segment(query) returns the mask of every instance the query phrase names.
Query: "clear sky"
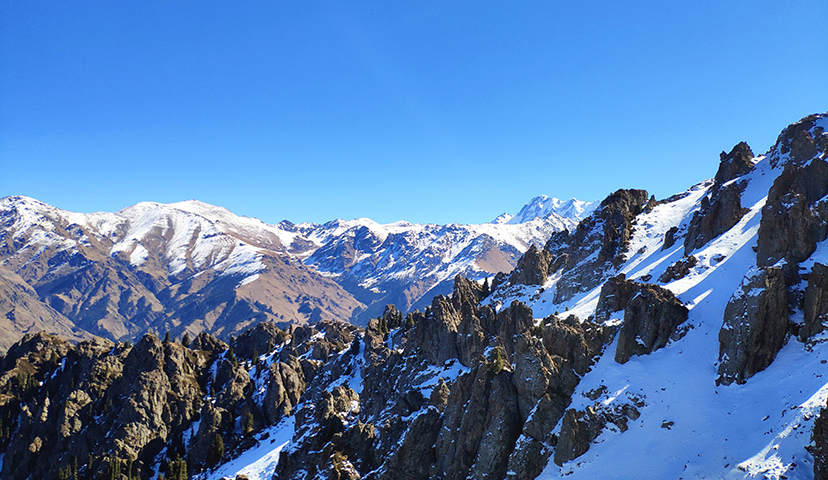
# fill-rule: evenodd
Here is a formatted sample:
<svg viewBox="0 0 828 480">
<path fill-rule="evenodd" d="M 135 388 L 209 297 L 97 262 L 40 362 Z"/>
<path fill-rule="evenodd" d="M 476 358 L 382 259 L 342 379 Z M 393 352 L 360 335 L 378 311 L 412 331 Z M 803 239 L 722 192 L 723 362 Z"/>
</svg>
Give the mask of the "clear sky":
<svg viewBox="0 0 828 480">
<path fill-rule="evenodd" d="M 767 151 L 782 128 L 808 114 L 828 111 L 828 2 L 822 0 L 787 2 L 744 0 L 680 2 L 438 1 L 82 1 L 44 2 L 5 0 L 0 3 L 0 196 L 23 194 L 74 212 L 113 211 L 141 201 L 171 202 L 195 198 L 273 223 L 283 220 L 321 222 L 336 218 L 369 217 L 381 222 L 395 221 L 479 223 L 518 209 L 536 194 L 595 201 L 620 188 L 643 188 L 663 199 L 715 174 L 719 153 L 744 140 L 758 153 Z"/>
</svg>

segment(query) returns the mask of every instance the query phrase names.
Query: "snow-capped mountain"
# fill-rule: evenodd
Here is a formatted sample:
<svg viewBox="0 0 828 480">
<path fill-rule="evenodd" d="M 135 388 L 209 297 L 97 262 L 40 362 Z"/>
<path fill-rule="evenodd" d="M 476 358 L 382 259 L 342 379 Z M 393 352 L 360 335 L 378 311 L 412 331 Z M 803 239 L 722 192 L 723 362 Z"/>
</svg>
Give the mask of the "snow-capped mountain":
<svg viewBox="0 0 828 480">
<path fill-rule="evenodd" d="M 41 327 L 68 335 L 97 334 L 114 339 L 142 334 L 145 330 L 199 333 L 204 330 L 225 336 L 237 333 L 252 322 L 271 320 L 282 324 L 334 319 L 350 319 L 362 324 L 381 313 L 386 303 L 395 303 L 406 312 L 429 301 L 434 294 L 449 292 L 452 278 L 458 274 L 477 279 L 510 270 L 529 245 L 542 245 L 552 233 L 575 226 L 576 220 L 553 214 L 517 225 L 421 225 L 404 222 L 382 225 L 368 219 L 336 220 L 322 225 L 286 222 L 271 226 L 256 219 L 238 216 L 223 208 L 196 201 L 163 204 L 144 202 L 113 213 L 82 214 L 64 211 L 30 198 L 17 196 L 0 199 L 1 239 L 0 268 L 33 287 L 50 314 L 48 323 L 22 321 L 24 309 L 18 307 L 17 322 L 0 342 L 6 348 L 29 330 Z"/>
<path fill-rule="evenodd" d="M 325 320 L 284 331 L 268 321 L 257 324 L 226 344 L 208 333 L 178 341 L 147 334 L 133 345 L 96 338 L 73 345 L 57 336 L 30 333 L 0 360 L 0 392 L 17 392 L 0 397 L 2 476 L 13 480 L 127 475 L 136 478 L 254 479 L 359 478 L 378 479 L 729 478 L 827 478 L 828 466 L 828 200 L 828 113 L 807 117 L 785 129 L 766 155 L 755 156 L 744 142 L 722 155 L 716 176 L 668 199 L 656 200 L 643 190 L 618 190 L 605 199 L 574 228 L 553 233 L 543 246 L 531 245 L 510 275 L 497 275 L 493 286 L 456 276 L 450 296 L 436 295 L 426 309 L 404 315 L 391 305 L 363 329 L 348 322 Z M 395 232 L 383 237 L 363 221 L 333 222 L 313 237 L 319 226 L 282 225 L 308 238 L 329 238 L 327 245 L 351 230 L 353 235 L 326 254 L 377 251 Z M 302 249 L 310 260 L 323 247 Z"/>
<path fill-rule="evenodd" d="M 321 225 L 296 226 L 304 233 L 300 241 L 319 245 L 303 260 L 318 272 L 333 279 L 369 307 L 357 315 L 358 323 L 364 325 L 371 318 L 378 316 L 387 304 L 395 304 L 404 312 L 427 305 L 435 294 L 444 294 L 451 291 L 453 279 L 458 274 L 477 280 L 511 270 L 520 256 L 532 245 L 542 245 L 553 233 L 576 226 L 577 221 L 554 214 L 544 218 L 537 218 L 517 225 L 459 225 L 412 224 L 404 222 L 382 225 L 367 219 L 348 221 L 338 220 Z"/>
<path fill-rule="evenodd" d="M 59 323 L 73 325 L 77 335 L 99 335 L 111 338 L 131 337 L 149 330 L 159 332 L 169 330 L 175 333 L 207 331 L 229 336 L 258 321 L 268 320 L 283 324 L 330 318 L 349 318 L 356 309 L 364 306 L 334 282 L 317 274 L 287 253 L 283 244 L 294 241 L 294 235 L 256 220 L 236 216 L 224 209 L 199 202 L 185 202 L 174 204 L 141 203 L 115 213 L 82 214 L 67 212 L 26 197 L 8 197 L 0 200 L 0 269 L 18 275 L 35 290 L 40 300 L 58 313 Z M 6 347 L 35 326 L 17 325 L 14 334 L 0 342 Z"/>
<path fill-rule="evenodd" d="M 538 218 L 544 218 L 559 217 L 567 219 L 571 219 L 579 221 L 587 216 L 597 207 L 600 202 L 596 201 L 590 202 L 581 201 L 574 198 L 569 200 L 564 201 L 556 198 L 551 198 L 545 195 L 540 195 L 535 197 L 522 207 L 516 215 L 512 215 L 508 213 L 504 213 L 497 217 L 492 223 L 497 224 L 519 224 L 531 221 Z"/>
</svg>

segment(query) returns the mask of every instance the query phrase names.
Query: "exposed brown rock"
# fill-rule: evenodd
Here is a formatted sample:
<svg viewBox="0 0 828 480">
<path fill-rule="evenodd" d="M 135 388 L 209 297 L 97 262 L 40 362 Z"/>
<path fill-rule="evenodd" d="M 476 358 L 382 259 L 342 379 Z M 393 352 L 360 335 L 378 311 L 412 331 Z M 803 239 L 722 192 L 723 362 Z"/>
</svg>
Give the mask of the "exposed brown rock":
<svg viewBox="0 0 828 480">
<path fill-rule="evenodd" d="M 719 333 L 719 362 L 717 384 L 745 383 L 747 379 L 770 365 L 785 342 L 789 326 L 789 320 L 785 282 L 781 267 L 766 267 L 752 272 L 744 279 L 742 285 L 729 301 L 725 309 L 723 325 Z"/>
<path fill-rule="evenodd" d="M 804 324 L 799 333 L 800 340 L 804 341 L 822 332 L 825 328 L 825 324 L 828 319 L 828 267 L 819 263 L 815 263 L 811 272 L 808 278 L 807 286 L 805 290 L 803 312 L 804 310 Z"/>
<path fill-rule="evenodd" d="M 592 215 L 581 221 L 574 233 L 560 232 L 552 235 L 544 248 L 565 262 L 562 266 L 564 272 L 557 285 L 554 301 L 559 304 L 570 298 L 576 293 L 586 291 L 600 284 L 604 279 L 604 272 L 621 264 L 624 260 L 629 241 L 633 231 L 633 219 L 651 203 L 645 190 L 619 190 L 602 201 L 601 205 Z"/>
<path fill-rule="evenodd" d="M 813 430 L 811 436 L 811 445 L 805 447 L 813 457 L 814 461 L 813 470 L 815 480 L 823 480 L 828 479 L 828 409 L 823 406 L 814 421 Z"/>
<path fill-rule="evenodd" d="M 679 260 L 665 269 L 665 272 L 659 277 L 658 282 L 667 283 L 683 278 L 690 273 L 690 269 L 696 266 L 698 262 L 695 256 L 691 255 L 690 256 Z"/>
<path fill-rule="evenodd" d="M 785 259 L 784 271 L 787 284 L 792 285 L 798 281 L 798 263 L 808 258 L 815 251 L 816 243 L 828 237 L 828 205 L 823 199 L 828 192 L 828 134 L 812 124 L 817 116 L 810 116 L 785 129 L 769 154 L 772 164 L 777 168 L 784 161 L 783 170 L 769 190 L 767 200 L 762 212 L 757 242 L 757 265 L 763 267 L 775 265 L 779 260 Z"/>
<path fill-rule="evenodd" d="M 639 292 L 629 301 L 624 311 L 624 320 L 618 335 L 618 342 L 615 359 L 619 363 L 626 363 L 631 356 L 648 354 L 667 345 L 670 340 L 676 340 L 682 336 L 683 332 L 679 327 L 688 318 L 688 310 L 670 291 L 651 284 L 641 285 Z"/>
<path fill-rule="evenodd" d="M 665 233 L 664 242 L 661 250 L 667 250 L 675 244 L 676 240 L 676 234 L 678 234 L 679 227 L 673 226 Z"/>
<path fill-rule="evenodd" d="M 607 280 L 602 287 L 595 313 L 595 321 L 600 323 L 605 322 L 610 319 L 611 313 L 624 310 L 632 297 L 640 291 L 640 284 L 626 280 L 625 274 L 620 274 Z"/>
<path fill-rule="evenodd" d="M 543 343 L 549 354 L 555 357 L 560 357 L 568 361 L 574 371 L 579 375 L 584 375 L 603 351 L 606 345 L 611 342 L 615 332 L 613 328 L 608 327 L 589 321 L 580 321 L 574 316 L 570 315 L 563 320 L 553 317 L 546 318 L 543 330 Z"/>
<path fill-rule="evenodd" d="M 556 256 L 545 249 L 540 249 L 533 244 L 522 257 L 513 271 L 509 279 L 509 283 L 513 285 L 519 284 L 528 285 L 542 285 L 550 274 L 554 272 L 554 267 L 560 267 L 560 262 L 555 263 Z"/>
<path fill-rule="evenodd" d="M 694 214 L 689 226 L 685 241 L 685 256 L 689 256 L 694 250 L 702 247 L 712 240 L 736 225 L 749 210 L 741 207 L 741 193 L 744 187 L 741 183 L 735 182 L 724 186 L 715 183 L 710 194 L 702 198 L 700 209 Z"/>
<path fill-rule="evenodd" d="M 717 172 L 715 176 L 715 183 L 720 185 L 746 174 L 753 168 L 753 162 L 754 154 L 746 142 L 741 142 L 732 148 L 730 153 L 722 152 L 720 156 L 720 164 Z"/>
</svg>

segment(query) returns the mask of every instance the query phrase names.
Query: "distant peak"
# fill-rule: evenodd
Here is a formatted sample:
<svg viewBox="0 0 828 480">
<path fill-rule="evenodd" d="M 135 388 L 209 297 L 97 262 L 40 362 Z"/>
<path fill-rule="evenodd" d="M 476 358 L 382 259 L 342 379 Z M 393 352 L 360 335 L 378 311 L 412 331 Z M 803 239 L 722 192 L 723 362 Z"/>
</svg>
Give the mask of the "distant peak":
<svg viewBox="0 0 828 480">
<path fill-rule="evenodd" d="M 589 215 L 599 204 L 597 201 L 589 202 L 579 200 L 575 198 L 564 201 L 557 198 L 544 195 L 537 195 L 521 208 L 517 215 L 512 216 L 508 214 L 504 214 L 498 217 L 493 223 L 502 223 L 517 224 L 529 222 L 537 218 L 548 218 L 554 214 L 568 219 L 579 220 Z M 509 215 L 509 219 L 505 221 L 500 221 L 505 215 Z"/>
</svg>

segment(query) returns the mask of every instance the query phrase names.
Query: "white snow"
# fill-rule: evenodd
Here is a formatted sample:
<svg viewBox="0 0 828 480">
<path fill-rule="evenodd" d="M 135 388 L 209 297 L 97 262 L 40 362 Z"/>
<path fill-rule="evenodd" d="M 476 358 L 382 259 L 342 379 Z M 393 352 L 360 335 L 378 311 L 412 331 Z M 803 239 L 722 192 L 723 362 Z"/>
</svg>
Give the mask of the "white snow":
<svg viewBox="0 0 828 480">
<path fill-rule="evenodd" d="M 256 445 L 250 449 L 245 451 L 238 457 L 205 474 L 195 475 L 193 480 L 220 480 L 226 478 L 234 479 L 237 475 L 244 474 L 251 480 L 271 480 L 279 460 L 280 453 L 291 440 L 294 434 L 295 418 L 291 416 L 283 419 L 277 424 L 264 430 L 256 435 L 258 441 Z"/>
<path fill-rule="evenodd" d="M 643 479 L 684 478 L 813 478 L 812 460 L 804 447 L 809 443 L 813 418 L 828 396 L 828 366 L 820 362 L 828 360 L 828 343 L 817 343 L 810 352 L 797 340 L 791 338 L 768 368 L 749 379 L 745 385 L 716 386 L 718 351 L 725 305 L 755 265 L 755 247 L 760 215 L 769 188 L 782 168 L 772 169 L 767 158 L 760 157 L 753 171 L 742 179 L 749 180 L 741 202 L 750 211 L 730 230 L 692 253 L 700 261 L 685 278 L 664 285 L 691 309 L 687 325 L 693 326 L 685 337 L 649 355 L 631 358 L 624 366 L 614 362 L 615 344 L 608 346 L 603 356 L 579 384 L 571 408 L 584 408 L 595 403 L 579 393 L 605 386 L 609 394 L 598 401 L 609 406 L 630 402 L 628 393 L 645 397 L 640 418 L 629 422 L 629 430 L 622 433 L 609 427 L 593 443 L 587 453 L 559 468 L 551 461 L 539 478 L 600 479 L 639 478 Z M 629 248 L 629 259 L 617 270 L 633 279 L 649 274 L 654 283 L 667 267 L 684 256 L 682 239 L 668 250 L 661 251 L 665 232 L 673 225 L 685 229 L 701 196 L 707 194 L 710 183 L 690 188 L 687 196 L 674 202 L 657 206 L 653 211 L 639 216 Z M 529 302 L 537 318 L 566 310 L 582 319 L 593 313 L 601 287 L 557 305 L 553 303 L 555 278 L 551 278 L 542 294 L 531 288 L 518 289 L 514 297 Z M 821 243 L 809 262 L 828 260 L 828 242 Z M 674 422 L 668 429 L 661 426 L 666 422 Z"/>
</svg>

